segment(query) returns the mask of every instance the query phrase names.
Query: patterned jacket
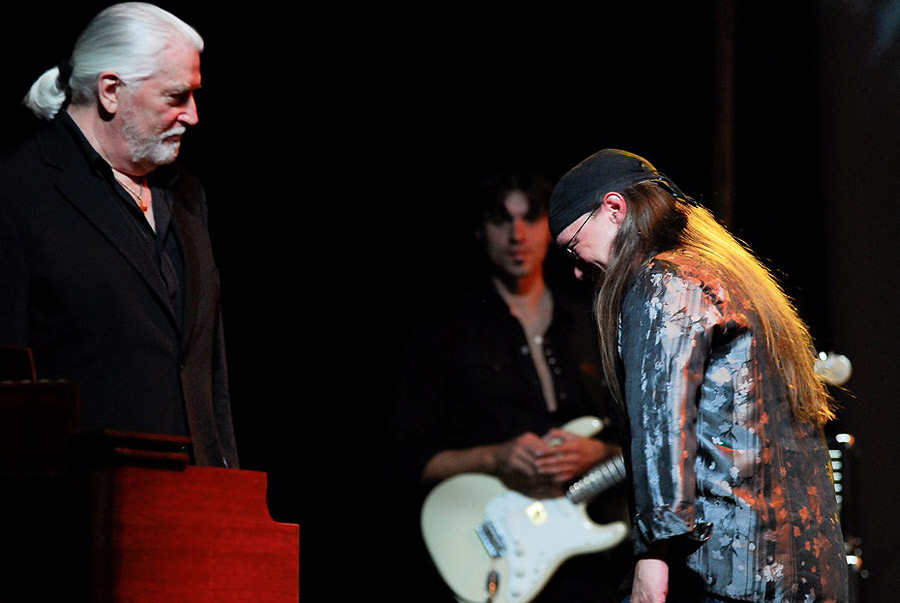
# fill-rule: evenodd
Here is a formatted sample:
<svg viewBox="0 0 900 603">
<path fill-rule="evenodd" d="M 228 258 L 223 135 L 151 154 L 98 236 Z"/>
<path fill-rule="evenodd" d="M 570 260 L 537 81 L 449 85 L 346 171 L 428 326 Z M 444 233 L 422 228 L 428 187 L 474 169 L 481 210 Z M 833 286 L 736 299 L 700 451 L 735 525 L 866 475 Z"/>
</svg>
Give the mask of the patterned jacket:
<svg viewBox="0 0 900 603">
<path fill-rule="evenodd" d="M 666 540 L 680 554 L 669 562 L 675 576 L 692 576 L 708 593 L 744 601 L 847 601 L 847 571 L 827 447 L 821 429 L 793 419 L 785 385 L 768 357 L 763 334 L 754 331 L 755 311 L 717 268 L 677 250 L 651 257 L 635 274 L 622 306 L 620 338 L 630 439 L 628 450 L 633 497 L 635 548 L 641 554 L 655 541 Z"/>
</svg>

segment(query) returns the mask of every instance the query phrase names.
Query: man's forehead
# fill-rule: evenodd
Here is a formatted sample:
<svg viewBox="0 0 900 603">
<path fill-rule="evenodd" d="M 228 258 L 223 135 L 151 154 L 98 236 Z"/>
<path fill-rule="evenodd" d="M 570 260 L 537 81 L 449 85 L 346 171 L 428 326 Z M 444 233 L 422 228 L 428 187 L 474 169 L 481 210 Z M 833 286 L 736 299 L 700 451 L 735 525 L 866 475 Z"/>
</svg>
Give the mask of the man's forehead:
<svg viewBox="0 0 900 603">
<path fill-rule="evenodd" d="M 200 87 L 201 78 L 200 63 L 200 53 L 190 45 L 174 43 L 163 48 L 158 57 L 158 66 L 155 73 L 151 78 L 157 80 L 166 87 L 180 88 L 184 90 L 196 89 Z"/>
</svg>

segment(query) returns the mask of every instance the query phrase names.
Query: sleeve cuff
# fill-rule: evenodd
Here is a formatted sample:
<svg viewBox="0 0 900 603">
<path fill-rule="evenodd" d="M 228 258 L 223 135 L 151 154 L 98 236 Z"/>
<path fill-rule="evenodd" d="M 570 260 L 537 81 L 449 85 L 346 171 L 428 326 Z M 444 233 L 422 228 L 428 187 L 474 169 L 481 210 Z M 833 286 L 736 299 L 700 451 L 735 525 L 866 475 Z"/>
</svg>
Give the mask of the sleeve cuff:
<svg viewBox="0 0 900 603">
<path fill-rule="evenodd" d="M 693 510 L 689 507 L 674 511 L 667 507 L 659 507 L 646 512 L 640 513 L 634 518 L 635 554 L 639 555 L 648 551 L 654 542 L 676 538 L 685 538 L 690 549 L 694 549 L 710 538 L 712 531 L 712 522 L 695 522 L 693 518 Z"/>
</svg>

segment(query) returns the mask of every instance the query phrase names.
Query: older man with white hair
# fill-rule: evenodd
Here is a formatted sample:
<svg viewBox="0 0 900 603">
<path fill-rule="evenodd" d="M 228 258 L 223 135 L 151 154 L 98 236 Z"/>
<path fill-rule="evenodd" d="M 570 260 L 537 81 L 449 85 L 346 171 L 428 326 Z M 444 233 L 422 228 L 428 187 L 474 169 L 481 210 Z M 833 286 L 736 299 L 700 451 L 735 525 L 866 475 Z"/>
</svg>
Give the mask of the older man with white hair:
<svg viewBox="0 0 900 603">
<path fill-rule="evenodd" d="M 35 83 L 23 102 L 40 118 L 49 122 L 38 134 L 2 159 L 0 170 L 0 343 L 32 348 L 39 378 L 71 379 L 80 389 L 82 426 L 86 429 L 110 429 L 190 436 L 197 464 L 237 467 L 223 339 L 218 274 L 207 229 L 207 202 L 200 183 L 175 163 L 186 128 L 198 122 L 194 93 L 201 86 L 200 59 L 204 41 L 195 30 L 165 10 L 146 3 L 121 3 L 105 9 L 94 18 L 78 38 L 70 59 L 46 72 Z"/>
</svg>

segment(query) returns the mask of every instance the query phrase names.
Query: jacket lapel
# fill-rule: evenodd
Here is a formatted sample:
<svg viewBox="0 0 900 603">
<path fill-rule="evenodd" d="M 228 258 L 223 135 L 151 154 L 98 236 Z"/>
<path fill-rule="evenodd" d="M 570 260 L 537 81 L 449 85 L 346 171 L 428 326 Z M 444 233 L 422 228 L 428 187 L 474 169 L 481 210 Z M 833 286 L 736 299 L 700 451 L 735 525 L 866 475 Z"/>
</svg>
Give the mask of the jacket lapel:
<svg viewBox="0 0 900 603">
<path fill-rule="evenodd" d="M 41 152 L 46 163 L 59 169 L 54 185 L 61 195 L 83 215 L 135 269 L 146 282 L 159 303 L 168 311 L 173 322 L 178 324 L 166 300 L 167 296 L 155 259 L 138 240 L 134 225 L 123 219 L 122 208 L 110 202 L 109 183 L 91 171 L 87 164 L 83 151 L 79 149 L 69 133 L 63 130 L 66 126 L 57 120 L 56 127 L 47 129 L 48 136 L 41 140 Z"/>
</svg>

